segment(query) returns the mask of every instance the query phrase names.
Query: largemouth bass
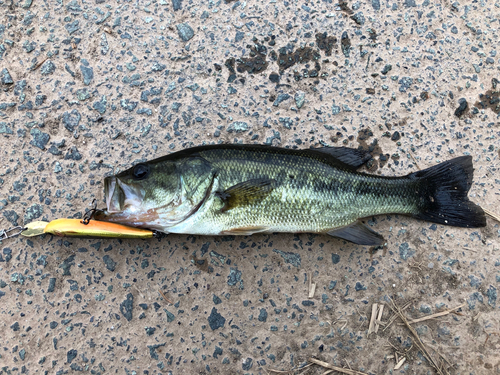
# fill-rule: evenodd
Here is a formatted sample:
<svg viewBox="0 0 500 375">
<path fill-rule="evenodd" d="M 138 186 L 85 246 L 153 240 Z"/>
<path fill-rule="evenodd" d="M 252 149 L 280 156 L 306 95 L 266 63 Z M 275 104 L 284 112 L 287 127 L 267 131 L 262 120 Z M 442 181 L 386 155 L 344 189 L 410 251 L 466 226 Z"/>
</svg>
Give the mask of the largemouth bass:
<svg viewBox="0 0 500 375">
<path fill-rule="evenodd" d="M 383 237 L 362 223 L 360 219 L 382 214 L 403 214 L 441 224 L 462 227 L 481 227 L 486 225 L 485 215 L 482 209 L 468 199 L 467 195 L 472 183 L 473 169 L 471 156 L 461 156 L 424 170 L 401 177 L 385 177 L 356 172 L 371 156 L 363 151 L 341 147 L 329 147 L 299 150 L 253 145 L 211 145 L 191 148 L 137 165 L 114 176 L 105 178 L 105 195 L 107 208 L 96 219 L 169 233 L 180 233 L 200 235 L 250 235 L 256 233 L 289 232 L 298 233 L 324 233 L 362 245 L 376 246 L 384 243 Z"/>
</svg>

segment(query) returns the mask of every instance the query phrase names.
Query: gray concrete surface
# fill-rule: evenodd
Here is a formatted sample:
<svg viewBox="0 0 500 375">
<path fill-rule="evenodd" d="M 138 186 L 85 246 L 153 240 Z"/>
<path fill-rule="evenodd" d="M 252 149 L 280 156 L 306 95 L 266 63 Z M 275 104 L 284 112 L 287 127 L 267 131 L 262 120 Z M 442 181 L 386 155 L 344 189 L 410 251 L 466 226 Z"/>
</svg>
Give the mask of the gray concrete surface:
<svg viewBox="0 0 500 375">
<path fill-rule="evenodd" d="M 148 1 L 17 0 L 0 2 L 0 229 L 37 220 L 80 216 L 96 197 L 103 207 L 103 178 L 137 162 L 200 144 L 244 142 L 303 148 L 334 145 L 370 147 L 375 158 L 368 167 L 373 174 L 403 175 L 460 155 L 472 154 L 476 171 L 470 199 L 490 210 L 499 213 L 499 71 L 498 36 L 500 9 L 499 1 L 351 1 L 339 4 L 331 1 L 206 1 L 170 0 Z M 500 286 L 500 225 L 490 218 L 485 229 L 452 228 L 392 215 L 374 218 L 370 224 L 389 240 L 383 249 L 375 250 L 318 235 L 257 235 L 250 237 L 203 237 L 172 235 L 157 241 L 41 238 L 3 240 L 0 249 L 0 373 L 61 374 L 77 372 L 135 374 L 271 373 L 276 370 L 319 375 L 327 370 L 316 365 L 303 369 L 310 357 L 369 374 L 425 374 L 434 372 L 406 328 L 395 322 L 386 329 L 367 335 L 372 304 L 393 301 L 412 319 L 462 305 L 460 312 L 415 324 L 415 329 L 434 357 L 444 356 L 450 374 L 500 374 L 500 318 L 497 291 Z M 313 298 L 307 298 L 310 280 L 317 285 Z M 381 320 L 387 323 L 392 314 L 387 305 Z M 396 356 L 407 360 L 395 371 Z"/>
</svg>

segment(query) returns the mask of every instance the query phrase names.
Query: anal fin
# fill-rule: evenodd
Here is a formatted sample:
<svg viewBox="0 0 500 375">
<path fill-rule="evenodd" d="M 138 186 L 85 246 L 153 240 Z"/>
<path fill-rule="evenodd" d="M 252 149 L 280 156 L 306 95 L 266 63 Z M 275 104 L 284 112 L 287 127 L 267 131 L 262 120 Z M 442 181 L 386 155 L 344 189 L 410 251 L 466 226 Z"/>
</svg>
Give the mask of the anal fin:
<svg viewBox="0 0 500 375">
<path fill-rule="evenodd" d="M 377 246 L 385 244 L 385 239 L 379 234 L 360 222 L 357 222 L 353 224 L 346 227 L 341 228 L 332 230 L 326 233 L 335 237 L 341 238 L 347 241 L 352 242 L 359 245 L 372 246 Z"/>
</svg>

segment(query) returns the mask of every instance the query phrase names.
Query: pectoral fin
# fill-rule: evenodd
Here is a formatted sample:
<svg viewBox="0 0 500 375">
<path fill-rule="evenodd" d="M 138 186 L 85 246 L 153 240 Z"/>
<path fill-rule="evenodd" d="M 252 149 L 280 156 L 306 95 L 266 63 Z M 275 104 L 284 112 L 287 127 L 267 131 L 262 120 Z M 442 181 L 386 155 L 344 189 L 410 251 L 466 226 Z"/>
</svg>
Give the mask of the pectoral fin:
<svg viewBox="0 0 500 375">
<path fill-rule="evenodd" d="M 216 195 L 225 203 L 221 211 L 225 212 L 235 207 L 246 205 L 257 200 L 261 200 L 271 193 L 276 182 L 274 179 L 253 179 L 235 185 L 222 192 L 217 192 Z"/>
<path fill-rule="evenodd" d="M 357 222 L 347 227 L 332 230 L 326 233 L 332 236 L 340 238 L 356 244 L 370 246 L 377 246 L 385 244 L 385 239 L 379 234 L 368 227 L 361 223 Z"/>
</svg>

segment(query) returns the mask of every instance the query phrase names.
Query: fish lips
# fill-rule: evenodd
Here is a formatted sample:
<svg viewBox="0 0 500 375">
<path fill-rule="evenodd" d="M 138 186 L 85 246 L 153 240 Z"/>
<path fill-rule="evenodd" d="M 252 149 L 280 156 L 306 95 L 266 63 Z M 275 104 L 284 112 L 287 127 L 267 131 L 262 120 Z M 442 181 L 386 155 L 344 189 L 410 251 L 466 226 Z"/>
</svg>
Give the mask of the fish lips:
<svg viewBox="0 0 500 375">
<path fill-rule="evenodd" d="M 138 209 L 141 204 L 144 193 L 140 187 L 123 183 L 120 179 L 114 176 L 104 178 L 105 197 L 107 209 L 107 213 L 111 214 L 123 212 L 126 208 Z"/>
</svg>

